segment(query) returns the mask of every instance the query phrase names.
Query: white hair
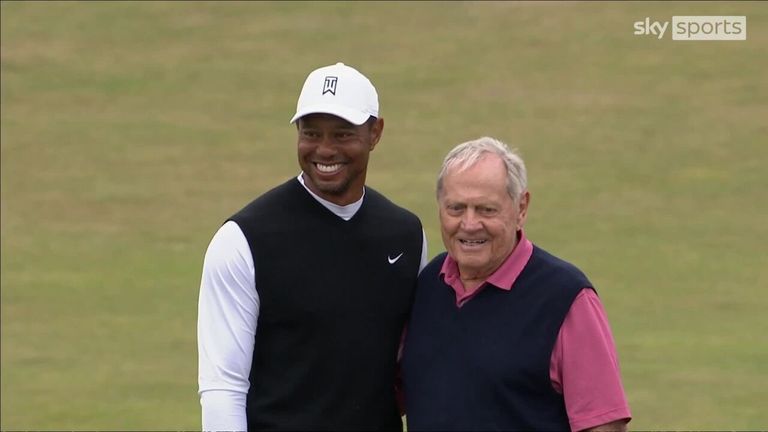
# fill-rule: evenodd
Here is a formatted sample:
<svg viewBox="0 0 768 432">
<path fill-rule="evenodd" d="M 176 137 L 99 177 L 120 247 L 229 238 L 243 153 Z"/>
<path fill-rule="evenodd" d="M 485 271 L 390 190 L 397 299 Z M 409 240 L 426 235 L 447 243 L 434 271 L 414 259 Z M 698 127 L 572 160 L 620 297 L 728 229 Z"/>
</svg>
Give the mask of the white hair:
<svg viewBox="0 0 768 432">
<path fill-rule="evenodd" d="M 527 189 L 527 176 L 525 164 L 516 150 L 512 150 L 502 141 L 489 137 L 481 137 L 481 138 L 460 144 L 451 150 L 445 157 L 437 182 L 437 193 L 438 199 L 443 191 L 443 179 L 448 171 L 454 169 L 461 171 L 472 166 L 480 160 L 484 155 L 489 153 L 498 155 L 505 165 L 507 177 L 507 189 L 508 193 L 515 203 L 518 203 L 521 195 Z"/>
</svg>

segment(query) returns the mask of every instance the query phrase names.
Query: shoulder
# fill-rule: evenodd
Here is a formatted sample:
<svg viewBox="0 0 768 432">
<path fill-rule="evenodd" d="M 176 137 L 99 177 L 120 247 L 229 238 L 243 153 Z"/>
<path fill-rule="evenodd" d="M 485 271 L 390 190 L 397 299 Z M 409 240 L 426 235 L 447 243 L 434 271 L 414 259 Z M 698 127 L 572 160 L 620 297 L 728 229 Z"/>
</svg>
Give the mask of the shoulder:
<svg viewBox="0 0 768 432">
<path fill-rule="evenodd" d="M 425 267 L 421 272 L 419 276 L 419 280 L 425 280 L 429 278 L 434 278 L 439 274 L 441 270 L 446 257 L 447 257 L 447 252 L 442 252 L 433 258 Z"/>
<path fill-rule="evenodd" d="M 265 192 L 246 205 L 229 218 L 231 220 L 237 220 L 252 219 L 266 215 L 273 214 L 276 206 L 286 206 L 292 196 L 300 196 L 301 186 L 299 182 L 294 177 L 287 181 Z"/>
<path fill-rule="evenodd" d="M 591 286 L 587 277 L 578 267 L 571 263 L 548 252 L 534 244 L 533 249 L 533 253 L 529 264 L 533 266 L 537 266 L 548 273 L 557 274 L 575 279 L 582 283 L 582 287 Z"/>
<path fill-rule="evenodd" d="M 213 258 L 231 254 L 231 251 L 238 251 L 244 248 L 248 250 L 248 244 L 242 230 L 238 224 L 234 221 L 229 220 L 224 223 L 216 232 L 213 236 L 209 244 L 205 256 Z"/>
<path fill-rule="evenodd" d="M 204 263 L 204 277 L 231 273 L 245 277 L 252 273 L 253 263 L 249 245 L 240 227 L 233 221 L 226 221 L 214 235 L 210 242 L 205 254 Z"/>
</svg>

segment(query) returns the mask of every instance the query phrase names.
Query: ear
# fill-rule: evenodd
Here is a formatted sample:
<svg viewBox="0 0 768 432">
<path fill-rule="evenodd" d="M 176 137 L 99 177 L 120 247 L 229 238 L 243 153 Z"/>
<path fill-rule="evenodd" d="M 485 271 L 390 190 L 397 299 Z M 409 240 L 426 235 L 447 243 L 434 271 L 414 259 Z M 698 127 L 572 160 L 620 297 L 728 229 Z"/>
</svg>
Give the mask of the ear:
<svg viewBox="0 0 768 432">
<path fill-rule="evenodd" d="M 370 151 L 373 151 L 375 147 L 378 143 L 383 133 L 384 125 L 384 118 L 377 118 L 371 127 L 370 134 L 371 132 Z"/>
<path fill-rule="evenodd" d="M 529 206 L 530 200 L 530 193 L 526 190 L 521 196 L 518 205 L 518 212 L 517 231 L 522 230 L 523 227 L 527 218 L 527 211 Z"/>
</svg>

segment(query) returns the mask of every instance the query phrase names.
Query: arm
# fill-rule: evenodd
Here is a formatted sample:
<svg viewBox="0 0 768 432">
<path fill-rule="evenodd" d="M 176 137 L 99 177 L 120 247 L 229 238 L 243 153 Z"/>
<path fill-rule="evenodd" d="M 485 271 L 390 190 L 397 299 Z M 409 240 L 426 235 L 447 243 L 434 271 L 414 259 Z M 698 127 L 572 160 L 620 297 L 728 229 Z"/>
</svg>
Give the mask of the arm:
<svg viewBox="0 0 768 432">
<path fill-rule="evenodd" d="M 198 316 L 199 393 L 201 400 L 203 430 L 247 430 L 245 403 L 249 385 L 249 379 L 259 307 L 259 299 L 255 289 L 253 261 L 248 244 L 237 224 L 231 221 L 224 224 L 214 236 L 206 252 L 200 289 Z"/>
<path fill-rule="evenodd" d="M 575 431 L 597 428 L 596 430 L 624 430 L 631 416 L 622 385 L 617 355 L 614 342 L 604 309 L 595 292 L 591 289 L 583 289 L 573 303 L 562 325 L 552 353 L 550 368 L 550 377 L 555 390 L 563 394 L 571 428 Z"/>
<path fill-rule="evenodd" d="M 400 365 L 405 337 L 406 332 L 406 328 L 404 327 L 402 332 L 397 355 L 397 360 L 395 384 L 394 384 L 399 412 L 401 416 L 405 415 L 405 398 L 402 385 L 402 377 Z M 423 237 L 421 258 L 418 272 L 420 273 L 426 266 L 428 263 L 428 247 L 426 233 L 422 228 Z"/>
<path fill-rule="evenodd" d="M 626 432 L 628 420 L 626 419 L 622 419 L 585 430 L 585 432 Z"/>
<path fill-rule="evenodd" d="M 419 269 L 419 273 L 425 268 L 429 261 L 428 258 L 428 247 L 426 234 L 424 230 L 422 228 L 423 239 L 422 250 L 420 264 Z"/>
</svg>

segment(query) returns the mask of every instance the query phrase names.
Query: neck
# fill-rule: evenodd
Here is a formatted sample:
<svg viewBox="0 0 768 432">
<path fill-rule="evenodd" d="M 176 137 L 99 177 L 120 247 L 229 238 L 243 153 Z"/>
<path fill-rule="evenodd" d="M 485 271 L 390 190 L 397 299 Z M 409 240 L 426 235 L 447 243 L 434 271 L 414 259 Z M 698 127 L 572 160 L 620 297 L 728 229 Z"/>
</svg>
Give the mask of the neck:
<svg viewBox="0 0 768 432">
<path fill-rule="evenodd" d="M 471 278 L 467 277 L 467 278 L 460 276 L 461 281 L 465 292 L 470 292 L 476 289 L 484 282 L 485 278 Z"/>
<path fill-rule="evenodd" d="M 303 186 L 312 194 L 317 198 L 339 206 L 347 206 L 360 200 L 364 196 L 365 190 L 364 184 L 355 190 L 355 188 L 346 189 L 343 193 L 333 193 L 325 192 L 319 189 L 306 174 L 302 172 L 298 177 L 298 179 Z"/>
</svg>

